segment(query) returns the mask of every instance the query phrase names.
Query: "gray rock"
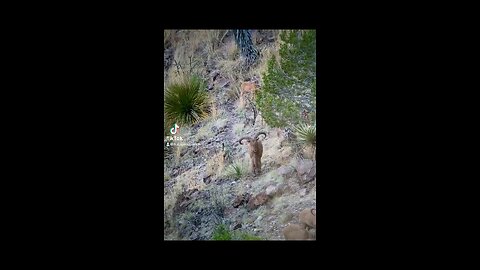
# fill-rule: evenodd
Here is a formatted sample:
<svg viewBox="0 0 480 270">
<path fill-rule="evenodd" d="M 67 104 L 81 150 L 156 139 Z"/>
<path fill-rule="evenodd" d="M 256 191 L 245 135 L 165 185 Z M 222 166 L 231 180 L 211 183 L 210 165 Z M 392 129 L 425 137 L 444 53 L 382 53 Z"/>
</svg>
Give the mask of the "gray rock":
<svg viewBox="0 0 480 270">
<path fill-rule="evenodd" d="M 276 186 L 272 185 L 268 186 L 266 189 L 266 193 L 268 196 L 272 196 L 276 193 L 277 189 Z"/>
<path fill-rule="evenodd" d="M 307 192 L 306 188 L 304 188 L 300 190 L 299 193 L 301 197 L 304 197 L 306 194 L 306 190 Z"/>
<path fill-rule="evenodd" d="M 314 166 L 314 162 L 313 161 L 308 159 L 303 159 L 305 160 L 299 160 L 296 167 L 297 173 L 297 174 L 302 175 L 309 173 Z"/>
<path fill-rule="evenodd" d="M 294 167 L 285 165 L 283 166 L 282 166 L 277 169 L 277 173 L 281 176 L 291 174 L 289 173 L 293 172 Z"/>
</svg>

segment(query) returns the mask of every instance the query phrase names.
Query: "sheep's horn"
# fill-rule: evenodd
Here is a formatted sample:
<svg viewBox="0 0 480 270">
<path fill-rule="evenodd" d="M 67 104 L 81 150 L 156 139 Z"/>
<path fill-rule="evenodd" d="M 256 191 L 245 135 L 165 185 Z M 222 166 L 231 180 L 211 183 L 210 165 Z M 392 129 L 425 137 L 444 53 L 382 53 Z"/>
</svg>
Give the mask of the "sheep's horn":
<svg viewBox="0 0 480 270">
<path fill-rule="evenodd" d="M 311 210 L 312 215 L 316 216 L 317 215 L 312 212 L 315 211 L 317 210 L 314 208 L 313 208 Z"/>
<path fill-rule="evenodd" d="M 242 137 L 239 141 L 240 144 L 242 144 L 242 140 L 247 139 L 247 140 L 251 140 L 251 138 L 249 137 Z"/>
<path fill-rule="evenodd" d="M 256 134 L 258 135 L 254 136 L 256 137 L 254 138 L 258 140 L 258 136 L 262 134 L 265 136 L 264 138 L 267 136 L 265 132 L 260 132 Z"/>
</svg>

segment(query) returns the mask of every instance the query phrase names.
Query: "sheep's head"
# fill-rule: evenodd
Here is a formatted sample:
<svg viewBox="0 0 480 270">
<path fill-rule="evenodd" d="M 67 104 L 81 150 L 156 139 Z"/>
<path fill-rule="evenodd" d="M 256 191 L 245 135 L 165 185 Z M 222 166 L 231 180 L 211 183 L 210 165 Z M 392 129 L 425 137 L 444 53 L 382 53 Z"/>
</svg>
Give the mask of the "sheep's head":
<svg viewBox="0 0 480 270">
<path fill-rule="evenodd" d="M 263 134 L 266 138 L 266 133 L 264 132 L 258 132 L 253 138 L 251 137 L 242 137 L 239 141 L 239 143 L 243 145 L 243 141 L 246 141 L 247 143 L 248 148 L 250 157 L 252 160 L 252 169 L 255 173 L 259 173 L 261 169 L 261 159 L 263 152 L 263 146 L 261 142 L 259 136 Z"/>
<path fill-rule="evenodd" d="M 266 133 L 264 132 L 258 132 L 253 138 L 249 137 L 242 137 L 239 141 L 239 143 L 243 145 L 242 141 L 245 140 L 247 141 L 247 146 L 248 144 L 249 148 L 254 146 L 257 141 L 259 141 L 259 136 L 263 134 L 265 139 L 266 137 Z"/>
</svg>

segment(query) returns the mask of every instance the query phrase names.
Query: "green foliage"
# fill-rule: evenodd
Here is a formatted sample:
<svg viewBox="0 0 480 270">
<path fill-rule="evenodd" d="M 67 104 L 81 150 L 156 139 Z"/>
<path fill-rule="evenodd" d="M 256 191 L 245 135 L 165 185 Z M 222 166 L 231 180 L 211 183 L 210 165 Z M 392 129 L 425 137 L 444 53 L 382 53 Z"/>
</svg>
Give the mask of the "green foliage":
<svg viewBox="0 0 480 270">
<path fill-rule="evenodd" d="M 236 179 L 240 179 L 246 173 L 246 169 L 244 165 L 236 162 L 227 167 L 227 175 Z"/>
<path fill-rule="evenodd" d="M 297 126 L 296 125 L 295 129 L 298 140 L 306 145 L 311 147 L 315 147 L 316 145 L 316 126 L 314 125 L 312 126 L 304 124 L 301 124 Z"/>
<path fill-rule="evenodd" d="M 215 229 L 212 238 L 214 240 L 232 240 L 232 234 L 228 228 L 223 224 L 219 224 Z"/>
<path fill-rule="evenodd" d="M 253 235 L 247 234 L 249 233 L 241 233 L 239 239 L 240 240 L 264 240 L 263 238 Z"/>
<path fill-rule="evenodd" d="M 186 77 L 177 82 L 170 84 L 167 88 L 165 92 L 164 108 L 165 114 L 165 124 L 177 123 L 180 125 L 189 125 L 201 120 L 208 116 L 209 109 L 208 106 L 208 94 L 205 90 L 206 86 L 205 81 L 196 76 Z"/>
<path fill-rule="evenodd" d="M 283 31 L 280 36 L 282 42 L 279 53 L 281 58 L 278 65 L 277 59 L 273 55 L 267 62 L 267 71 L 262 75 L 264 84 L 261 91 L 257 91 L 256 102 L 258 107 L 261 111 L 265 121 L 269 126 L 276 127 L 283 127 L 297 125 L 302 121 L 301 115 L 301 111 L 305 109 L 312 112 L 313 117 L 315 113 L 316 81 L 316 30 L 307 30 L 305 31 L 296 30 L 292 31 Z M 309 118 L 313 121 L 314 117 Z"/>
<path fill-rule="evenodd" d="M 230 231 L 225 224 L 219 224 L 215 229 L 212 236 L 212 240 L 264 240 L 263 238 L 253 235 L 244 232 Z"/>
</svg>

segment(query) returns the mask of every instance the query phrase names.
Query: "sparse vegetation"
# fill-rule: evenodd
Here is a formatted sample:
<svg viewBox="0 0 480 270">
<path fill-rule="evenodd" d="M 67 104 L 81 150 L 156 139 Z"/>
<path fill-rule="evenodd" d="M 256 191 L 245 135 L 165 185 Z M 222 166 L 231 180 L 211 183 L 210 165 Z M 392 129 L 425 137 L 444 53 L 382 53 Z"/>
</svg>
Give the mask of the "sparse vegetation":
<svg viewBox="0 0 480 270">
<path fill-rule="evenodd" d="M 195 77 L 187 77 L 173 83 L 168 86 L 165 92 L 165 97 L 164 106 L 166 121 L 168 123 L 177 123 L 180 125 L 191 125 L 205 118 L 208 114 L 209 110 L 208 95 L 205 90 L 206 86 L 205 82 L 201 78 Z"/>
<path fill-rule="evenodd" d="M 297 139 L 300 142 L 305 146 L 309 148 L 314 152 L 315 152 L 316 148 L 316 126 L 314 125 L 312 126 L 304 124 L 301 124 L 295 127 L 295 128 Z"/>
<path fill-rule="evenodd" d="M 296 155 L 316 146 L 315 101 L 315 30 L 251 30 L 225 30 L 164 30 L 164 136 L 176 136 L 169 147 L 164 148 L 164 240 L 276 240 L 285 239 L 283 229 L 290 223 L 303 224 L 298 215 L 300 209 L 315 208 L 316 181 L 307 182 L 299 181 L 300 170 L 306 171 L 310 160 L 298 160 Z M 252 161 L 246 141 L 240 146 L 239 140 L 244 137 L 252 137 L 263 130 L 266 136 L 262 138 L 263 152 L 261 160 L 261 173 L 257 175 L 251 174 Z M 177 123 L 180 132 L 173 135 L 169 131 Z"/>
<path fill-rule="evenodd" d="M 246 173 L 247 172 L 246 167 L 243 163 L 238 162 L 234 162 L 234 163 L 227 167 L 226 175 L 235 179 L 239 179 L 243 177 Z"/>
<path fill-rule="evenodd" d="M 315 119 L 316 75 L 316 30 L 301 31 L 297 30 L 295 31 L 283 31 L 280 35 L 281 40 L 280 55 L 280 60 L 274 54 L 268 61 L 267 66 L 267 70 L 263 75 L 264 86 L 256 97 L 256 102 L 263 115 L 265 122 L 272 127 L 281 127 L 292 126 L 300 123 L 301 119 L 301 113 L 304 109 L 312 113 L 310 119 Z"/>
<path fill-rule="evenodd" d="M 214 231 L 212 239 L 215 240 L 232 240 L 232 234 L 230 230 L 228 230 L 227 226 L 223 224 L 220 224 Z"/>
<path fill-rule="evenodd" d="M 266 240 L 262 238 L 245 232 L 241 232 L 233 231 L 229 230 L 227 226 L 225 224 L 221 224 L 216 227 L 216 228 L 213 234 L 212 239 L 213 240 Z"/>
</svg>

